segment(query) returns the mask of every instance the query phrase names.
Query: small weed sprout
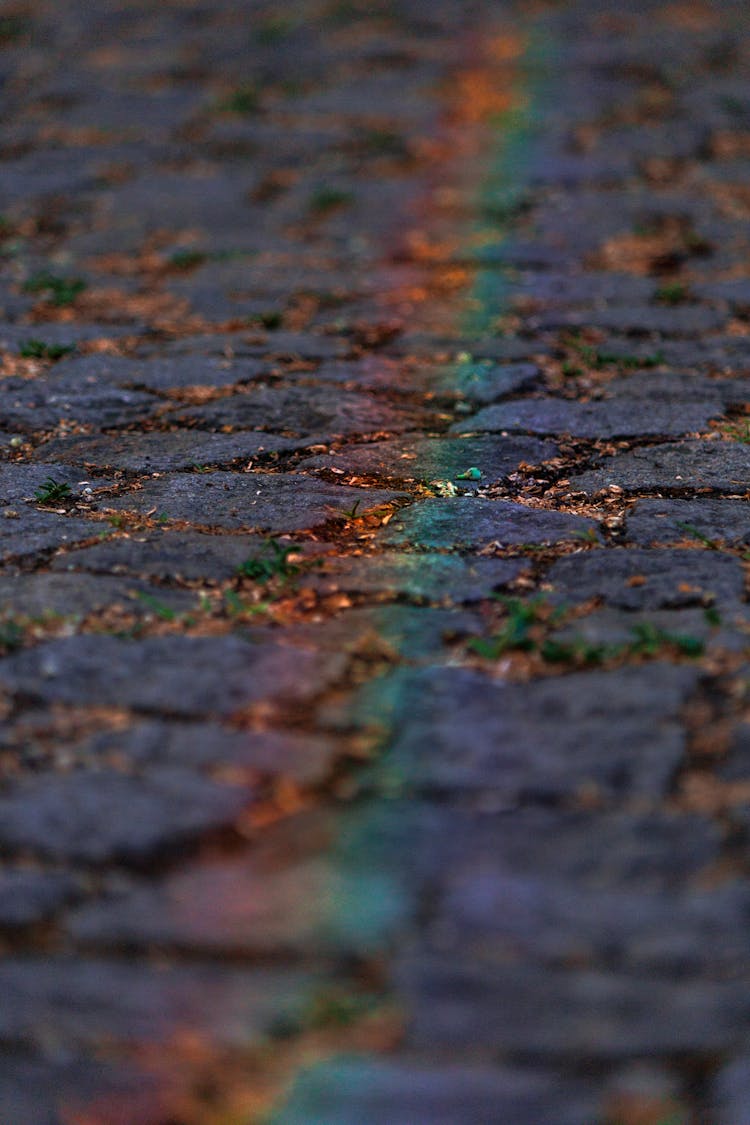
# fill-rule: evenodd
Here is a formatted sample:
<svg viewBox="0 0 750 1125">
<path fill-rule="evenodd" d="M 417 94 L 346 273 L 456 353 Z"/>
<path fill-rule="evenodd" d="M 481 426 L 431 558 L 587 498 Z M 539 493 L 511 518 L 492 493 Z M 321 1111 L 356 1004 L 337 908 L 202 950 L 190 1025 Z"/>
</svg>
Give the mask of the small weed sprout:
<svg viewBox="0 0 750 1125">
<path fill-rule="evenodd" d="M 718 542 L 708 537 L 692 524 L 678 520 L 675 525 L 678 529 L 682 531 L 690 537 L 702 543 L 711 550 L 721 550 L 720 546 Z"/>
<path fill-rule="evenodd" d="M 220 112 L 224 112 L 241 115 L 249 115 L 257 113 L 260 108 L 260 92 L 257 86 L 253 84 L 244 84 L 217 104 L 217 108 Z"/>
<path fill-rule="evenodd" d="M 656 300 L 661 303 L 674 306 L 685 302 L 689 296 L 689 291 L 687 285 L 680 283 L 673 283 L 662 286 L 658 288 L 655 294 Z"/>
<path fill-rule="evenodd" d="M 167 605 L 152 595 L 144 591 L 136 591 L 136 598 L 146 607 L 150 610 L 161 620 L 169 622 L 174 622 L 177 618 L 177 614 Z"/>
<path fill-rule="evenodd" d="M 31 276 L 24 284 L 23 288 L 26 293 L 41 295 L 53 305 L 60 307 L 72 304 L 76 299 L 87 287 L 87 283 L 81 278 L 65 278 L 43 271 Z"/>
<path fill-rule="evenodd" d="M 196 250 L 185 249 L 176 251 L 169 258 L 168 263 L 171 268 L 180 271 L 190 271 L 203 264 L 206 260 L 206 256 L 203 252 Z"/>
<path fill-rule="evenodd" d="M 43 359 L 56 361 L 71 353 L 75 350 L 75 345 L 48 344 L 41 340 L 34 338 L 19 342 L 19 354 L 22 358 Z"/>
<path fill-rule="evenodd" d="M 696 658 L 703 654 L 706 646 L 700 637 L 687 634 L 671 633 L 648 621 L 641 621 L 630 628 L 631 640 L 621 643 L 607 643 L 592 642 L 581 636 L 559 639 L 544 635 L 548 630 L 560 624 L 567 612 L 566 606 L 552 607 L 543 595 L 529 600 L 510 597 L 500 597 L 508 612 L 507 620 L 499 633 L 489 637 L 471 639 L 467 644 L 468 649 L 484 659 L 495 660 L 509 652 L 537 652 L 546 663 L 579 666 L 598 665 L 613 659 L 642 656 L 653 658 L 665 648 L 674 647 L 683 657 Z M 707 615 L 708 622 L 718 624 L 718 615 Z"/>
<path fill-rule="evenodd" d="M 281 544 L 277 540 L 270 539 L 265 542 L 264 551 L 261 555 L 249 558 L 242 563 L 237 569 L 237 575 L 242 578 L 248 578 L 257 583 L 266 584 L 274 578 L 287 579 L 298 573 L 299 567 L 289 562 L 289 556 L 295 553 L 297 547 Z"/>
<path fill-rule="evenodd" d="M 35 492 L 35 497 L 38 502 L 42 504 L 54 504 L 70 497 L 71 493 L 70 486 L 66 483 L 57 481 L 50 476 L 43 483 Z"/>
<path fill-rule="evenodd" d="M 504 604 L 508 613 L 507 621 L 499 633 L 489 638 L 474 638 L 468 642 L 469 649 L 484 658 L 495 659 L 509 651 L 531 651 L 536 647 L 537 641 L 532 631 L 533 627 L 548 619 L 548 606 L 544 598 L 538 597 L 527 601 L 517 598 L 504 597 L 500 599 Z M 565 611 L 559 610 L 554 613 L 555 618 Z"/>
<path fill-rule="evenodd" d="M 310 211 L 317 214 L 325 214 L 352 203 L 354 198 L 351 192 L 331 187 L 322 187 L 313 193 L 309 202 Z"/>
<path fill-rule="evenodd" d="M 0 621 L 0 648 L 6 652 L 10 652 L 15 650 L 20 647 L 23 641 L 24 633 L 23 628 L 15 621 L 11 618 Z"/>
</svg>

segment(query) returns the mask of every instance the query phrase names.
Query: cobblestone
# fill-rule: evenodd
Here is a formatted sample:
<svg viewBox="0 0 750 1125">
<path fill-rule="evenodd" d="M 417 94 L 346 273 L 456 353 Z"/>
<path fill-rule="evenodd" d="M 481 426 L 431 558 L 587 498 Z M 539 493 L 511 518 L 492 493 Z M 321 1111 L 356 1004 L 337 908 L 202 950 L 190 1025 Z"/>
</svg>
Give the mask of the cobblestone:
<svg viewBox="0 0 750 1125">
<path fill-rule="evenodd" d="M 350 510 L 359 515 L 400 498 L 402 493 L 333 486 L 308 478 L 291 474 L 270 474 L 244 479 L 239 475 L 218 471 L 209 476 L 189 474 L 147 481 L 136 491 L 106 501 L 107 510 L 157 514 L 163 521 L 182 520 L 201 525 L 223 528 L 252 528 L 275 532 L 287 532 L 319 526 L 335 518 L 343 519 Z"/>
<path fill-rule="evenodd" d="M 421 500 L 399 513 L 382 537 L 385 544 L 392 545 L 417 544 L 429 548 L 443 548 L 455 546 L 480 548 L 493 544 L 537 544 L 572 541 L 578 536 L 597 531 L 595 524 L 578 516 L 526 507 L 518 503 L 459 497 L 445 500 Z"/>
<path fill-rule="evenodd" d="M 547 801 L 572 797 L 586 785 L 604 797 L 666 793 L 685 750 L 677 719 L 696 681 L 692 668 L 652 667 L 606 672 L 592 672 L 550 679 L 524 688 L 493 684 L 491 680 L 471 672 L 446 671 L 424 675 L 403 713 L 396 712 L 397 733 L 389 766 L 415 788 L 452 794 L 470 790 L 494 793 L 499 801 L 510 804 L 527 800 Z M 640 699 L 637 713 L 631 711 L 634 694 Z"/>
<path fill-rule="evenodd" d="M 612 457 L 603 462 L 601 468 L 573 476 L 571 486 L 587 492 L 594 492 L 614 485 L 628 493 L 670 490 L 685 492 L 711 491 L 733 494 L 745 493 L 750 475 L 750 448 L 738 443 L 703 441 L 687 441 L 679 444 L 646 446 Z"/>
<path fill-rule="evenodd" d="M 566 434 L 582 438 L 616 438 L 640 436 L 677 436 L 706 428 L 709 419 L 722 412 L 718 402 L 669 404 L 651 400 L 646 416 L 641 404 L 619 400 L 596 403 L 583 403 L 551 399 L 540 401 L 530 399 L 515 403 L 509 402 L 490 406 L 452 427 L 453 432 L 464 433 L 478 431 L 496 432 L 509 431 L 524 431 L 541 435 Z"/>
<path fill-rule="evenodd" d="M 494 439 L 480 438 L 438 439 L 408 439 L 351 446 L 335 452 L 306 459 L 300 463 L 300 469 L 317 468 L 379 476 L 400 481 L 416 481 L 430 482 L 436 478 L 457 481 L 457 476 L 473 466 L 479 468 L 483 484 L 498 481 L 517 469 L 520 462 L 535 464 L 556 456 L 557 448 L 553 443 L 509 435 L 500 446 Z"/>
<path fill-rule="evenodd" d="M 583 601 L 598 597 L 613 607 L 636 610 L 730 603 L 741 600 L 744 590 L 744 574 L 740 561 L 717 552 L 678 550 L 662 550 L 657 554 L 639 549 L 589 552 L 583 557 L 574 556 L 558 560 L 547 573 L 547 580 L 553 592 L 567 601 Z"/>
</svg>

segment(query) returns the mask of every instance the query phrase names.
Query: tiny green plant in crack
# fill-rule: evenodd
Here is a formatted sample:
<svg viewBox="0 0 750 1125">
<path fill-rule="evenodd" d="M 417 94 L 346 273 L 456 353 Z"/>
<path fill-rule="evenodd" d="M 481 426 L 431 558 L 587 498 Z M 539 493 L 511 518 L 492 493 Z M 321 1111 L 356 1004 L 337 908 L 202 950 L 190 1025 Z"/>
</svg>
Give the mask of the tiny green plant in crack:
<svg viewBox="0 0 750 1125">
<path fill-rule="evenodd" d="M 353 203 L 354 196 L 351 192 L 331 187 L 322 187 L 314 192 L 310 198 L 309 205 L 310 211 L 316 214 L 324 214 Z"/>
<path fill-rule="evenodd" d="M 519 598 L 501 596 L 500 600 L 507 610 L 507 618 L 501 630 L 490 638 L 474 638 L 468 642 L 468 648 L 485 659 L 496 659 L 510 651 L 533 651 L 537 646 L 539 629 L 534 627 L 555 622 L 564 614 L 564 609 L 560 608 L 554 611 L 551 620 L 549 611 L 550 607 L 544 597 L 538 597 L 527 601 Z"/>
<path fill-rule="evenodd" d="M 654 657 L 666 649 L 675 648 L 682 656 L 695 659 L 705 652 L 705 644 L 702 638 L 689 634 L 673 633 L 649 621 L 639 621 L 629 629 L 631 639 L 620 643 L 597 643 L 579 635 L 563 638 L 549 637 L 549 630 L 560 624 L 567 612 L 565 605 L 554 607 L 543 595 L 529 600 L 512 597 L 499 597 L 506 609 L 507 617 L 500 631 L 489 637 L 476 637 L 468 641 L 467 649 L 484 659 L 495 660 L 510 652 L 536 652 L 548 664 L 566 664 L 579 667 L 601 664 L 608 660 L 642 656 Z M 708 623 L 719 623 L 712 616 Z"/>
<path fill-rule="evenodd" d="M 260 108 L 260 91 L 256 85 L 248 83 L 239 87 L 219 102 L 216 107 L 221 112 L 243 115 L 256 114 Z"/>
<path fill-rule="evenodd" d="M 72 304 L 81 293 L 87 288 L 87 284 L 82 278 L 74 277 L 63 277 L 43 271 L 32 275 L 23 285 L 24 292 L 41 295 L 53 305 L 60 307 Z"/>
<path fill-rule="evenodd" d="M 187 272 L 192 270 L 203 264 L 206 260 L 206 256 L 203 252 L 193 249 L 184 249 L 175 251 L 168 260 L 168 265 L 175 270 Z"/>
<path fill-rule="evenodd" d="M 656 290 L 655 297 L 658 302 L 667 305 L 677 305 L 683 303 L 689 299 L 689 289 L 685 284 L 679 283 L 664 284 Z"/>
<path fill-rule="evenodd" d="M 256 42 L 263 46 L 273 46 L 281 42 L 293 31 L 294 27 L 293 23 L 289 20 L 283 17 L 270 17 L 262 22 L 258 27 L 255 33 L 255 38 Z"/>
<path fill-rule="evenodd" d="M 75 350 L 75 345 L 49 344 L 36 338 L 30 338 L 19 343 L 19 355 L 23 358 L 41 359 L 45 360 L 56 361 L 71 353 Z"/>
<path fill-rule="evenodd" d="M 592 526 L 584 530 L 580 529 L 572 532 L 572 537 L 583 543 L 598 544 L 599 540 L 598 530 Z"/>
<path fill-rule="evenodd" d="M 0 18 L 0 45 L 4 45 L 12 42 L 20 38 L 28 32 L 30 26 L 26 19 L 20 16 L 11 15 Z"/>
<path fill-rule="evenodd" d="M 248 317 L 248 322 L 252 325 L 259 325 L 267 330 L 272 331 L 279 329 L 282 325 L 283 321 L 283 317 L 281 312 L 276 310 L 267 310 Z"/>
<path fill-rule="evenodd" d="M 277 540 L 269 539 L 265 543 L 263 552 L 259 555 L 246 559 L 237 569 L 237 575 L 242 578 L 248 578 L 255 582 L 263 584 L 270 582 L 274 578 L 286 579 L 298 573 L 299 567 L 289 562 L 289 556 L 295 553 L 297 547 L 281 544 Z"/>
<path fill-rule="evenodd" d="M 178 616 L 176 612 L 169 606 L 152 595 L 144 591 L 137 591 L 135 596 L 139 602 L 161 620 L 169 622 L 174 622 Z"/>
<path fill-rule="evenodd" d="M 721 545 L 719 541 L 710 538 L 693 525 L 687 522 L 680 521 L 676 521 L 675 527 L 680 530 L 690 537 L 704 544 L 707 548 L 717 551 L 721 551 Z"/>
<path fill-rule="evenodd" d="M 0 621 L 0 649 L 6 652 L 10 652 L 19 648 L 23 644 L 24 632 L 23 627 L 17 622 L 11 618 Z"/>
<path fill-rule="evenodd" d="M 70 497 L 71 493 L 70 487 L 67 483 L 57 481 L 50 476 L 43 483 L 35 492 L 35 497 L 38 502 L 42 504 L 54 504 Z"/>
<path fill-rule="evenodd" d="M 630 632 L 634 639 L 627 645 L 627 650 L 630 654 L 651 656 L 655 655 L 665 646 L 675 646 L 681 654 L 690 657 L 696 657 L 702 655 L 706 646 L 701 638 L 688 634 L 671 633 L 658 627 L 651 622 L 644 621 L 638 623 L 631 627 Z"/>
</svg>

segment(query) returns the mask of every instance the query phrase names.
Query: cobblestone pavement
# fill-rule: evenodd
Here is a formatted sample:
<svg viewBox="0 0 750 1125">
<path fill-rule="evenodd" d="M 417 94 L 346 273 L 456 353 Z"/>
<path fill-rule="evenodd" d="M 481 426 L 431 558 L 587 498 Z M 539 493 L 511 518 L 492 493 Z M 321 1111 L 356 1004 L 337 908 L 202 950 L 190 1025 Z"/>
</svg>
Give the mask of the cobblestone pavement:
<svg viewBox="0 0 750 1125">
<path fill-rule="evenodd" d="M 750 1123 L 750 680 L 746 578 L 750 546 L 750 44 L 743 2 L 673 3 L 305 0 L 282 6 L 248 0 L 18 0 L 1 10 L 0 229 L 0 849 L 0 1122 L 4 1125 L 742 1125 Z"/>
</svg>

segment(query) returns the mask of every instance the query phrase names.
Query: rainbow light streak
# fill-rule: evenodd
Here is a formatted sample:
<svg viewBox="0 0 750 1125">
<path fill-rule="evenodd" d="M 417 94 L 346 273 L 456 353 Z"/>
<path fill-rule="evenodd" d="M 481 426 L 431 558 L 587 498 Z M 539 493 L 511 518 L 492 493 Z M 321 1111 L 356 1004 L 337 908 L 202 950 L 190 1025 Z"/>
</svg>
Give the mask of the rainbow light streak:
<svg viewBox="0 0 750 1125">
<path fill-rule="evenodd" d="M 438 245 L 448 245 L 445 257 L 435 253 L 435 241 L 429 228 L 411 239 L 412 245 L 423 248 L 424 305 L 416 310 L 418 320 L 432 321 L 430 301 L 436 275 L 452 274 L 468 264 L 467 284 L 453 292 L 453 334 L 460 343 L 455 359 L 441 371 L 440 391 L 457 393 L 481 376 L 484 365 L 471 354 L 473 340 L 495 337 L 513 284 L 507 269 L 492 256 L 506 236 L 500 224 L 522 201 L 533 123 L 542 90 L 543 63 L 550 47 L 542 41 L 524 43 L 514 34 L 498 34 L 471 46 L 479 60 L 461 75 L 456 88 L 462 100 L 449 113 L 453 129 L 463 133 L 460 143 L 465 171 L 471 177 L 473 159 L 490 164 L 460 231 L 442 232 Z M 405 664 L 366 685 L 355 700 L 350 713 L 352 728 L 381 730 L 379 754 L 365 775 L 369 796 L 339 819 L 335 844 L 329 854 L 333 872 L 348 874 L 337 889 L 334 876 L 325 902 L 326 926 L 357 939 L 366 933 L 368 945 L 385 955 L 414 923 L 417 910 L 422 826 L 431 815 L 424 803 L 408 799 L 409 779 L 388 753 L 400 714 L 408 713 L 415 688 L 414 666 L 435 663 L 434 635 L 420 623 L 420 615 L 428 619 L 432 610 L 396 605 L 371 612 L 372 627 L 405 657 Z M 270 1119 L 274 1125 L 349 1125 L 351 1118 L 346 1107 L 349 1095 L 377 1099 L 380 1065 L 376 1055 L 357 1052 L 321 1060 L 300 1074 L 289 1097 Z M 405 576 L 430 565 L 430 557 L 420 552 L 420 540 L 430 540 L 428 523 L 399 561 Z M 438 449 L 431 471 L 436 478 L 455 479 L 457 453 Z"/>
</svg>

